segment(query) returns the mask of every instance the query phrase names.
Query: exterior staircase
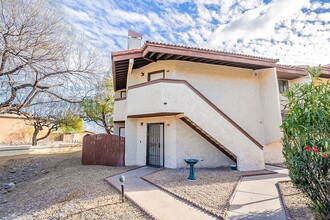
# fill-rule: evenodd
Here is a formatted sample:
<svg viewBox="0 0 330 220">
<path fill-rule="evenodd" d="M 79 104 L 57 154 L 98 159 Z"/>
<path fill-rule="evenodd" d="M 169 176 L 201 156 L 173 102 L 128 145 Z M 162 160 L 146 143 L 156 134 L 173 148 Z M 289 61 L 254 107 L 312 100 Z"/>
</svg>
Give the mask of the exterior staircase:
<svg viewBox="0 0 330 220">
<path fill-rule="evenodd" d="M 156 80 L 131 86 L 128 88 L 127 117 L 146 117 L 150 114 L 150 117 L 171 115 L 175 114 L 186 124 L 232 160 L 236 162 L 238 169 L 243 171 L 264 169 L 264 160 L 263 145 L 240 126 L 214 104 L 198 90 L 185 80 L 163 79 Z"/>
<path fill-rule="evenodd" d="M 179 118 L 186 124 L 200 135 L 206 140 L 214 146 L 229 158 L 236 163 L 237 163 L 237 159 L 235 155 L 231 152 L 224 146 L 214 138 L 210 135 L 204 130 L 186 116 Z"/>
</svg>

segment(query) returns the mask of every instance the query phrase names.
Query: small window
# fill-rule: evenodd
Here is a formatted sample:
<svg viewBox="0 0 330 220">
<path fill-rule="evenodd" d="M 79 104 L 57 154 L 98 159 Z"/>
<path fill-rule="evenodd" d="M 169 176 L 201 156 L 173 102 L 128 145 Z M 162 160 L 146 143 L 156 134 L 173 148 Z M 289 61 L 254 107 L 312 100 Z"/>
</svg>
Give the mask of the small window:
<svg viewBox="0 0 330 220">
<path fill-rule="evenodd" d="M 126 98 L 126 91 L 121 91 L 120 94 L 120 98 Z"/>
<path fill-rule="evenodd" d="M 119 136 L 124 137 L 125 137 L 125 127 L 119 127 Z"/>
<path fill-rule="evenodd" d="M 148 81 L 150 81 L 160 79 L 165 78 L 165 70 L 158 70 L 160 71 L 156 71 L 148 73 Z"/>
<path fill-rule="evenodd" d="M 286 80 L 278 80 L 279 87 L 279 91 L 281 94 L 289 90 L 288 81 Z"/>
</svg>

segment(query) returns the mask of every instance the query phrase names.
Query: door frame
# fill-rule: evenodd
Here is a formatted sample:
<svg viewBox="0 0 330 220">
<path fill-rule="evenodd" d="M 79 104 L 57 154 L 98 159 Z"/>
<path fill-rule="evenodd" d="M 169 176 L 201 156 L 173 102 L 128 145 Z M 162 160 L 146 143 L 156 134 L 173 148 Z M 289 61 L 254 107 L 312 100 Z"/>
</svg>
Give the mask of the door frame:
<svg viewBox="0 0 330 220">
<path fill-rule="evenodd" d="M 154 124 L 160 125 L 164 125 L 162 126 L 163 128 L 163 139 L 162 137 L 163 141 L 163 164 L 160 165 L 160 167 L 164 167 L 165 165 L 165 123 L 163 122 L 158 122 L 154 123 L 147 123 L 146 141 L 146 166 L 149 166 L 148 161 L 149 148 L 148 147 L 148 139 L 149 125 L 156 125 Z"/>
</svg>

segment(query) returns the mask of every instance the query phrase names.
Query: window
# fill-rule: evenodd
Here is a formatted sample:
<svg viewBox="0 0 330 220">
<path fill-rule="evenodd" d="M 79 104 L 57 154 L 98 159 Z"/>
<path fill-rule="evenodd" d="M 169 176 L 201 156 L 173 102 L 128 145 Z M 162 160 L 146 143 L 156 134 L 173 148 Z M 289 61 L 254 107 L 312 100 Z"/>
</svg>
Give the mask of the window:
<svg viewBox="0 0 330 220">
<path fill-rule="evenodd" d="M 286 80 L 278 80 L 279 87 L 279 91 L 281 94 L 284 93 L 284 92 L 289 90 L 288 81 Z"/>
<path fill-rule="evenodd" d="M 160 79 L 165 78 L 165 70 L 158 70 L 160 71 L 156 71 L 148 73 L 148 81 L 150 81 Z"/>
<path fill-rule="evenodd" d="M 125 127 L 119 127 L 119 136 L 124 137 L 125 137 Z"/>
<path fill-rule="evenodd" d="M 120 98 L 126 98 L 126 91 L 121 91 L 120 94 Z"/>
</svg>

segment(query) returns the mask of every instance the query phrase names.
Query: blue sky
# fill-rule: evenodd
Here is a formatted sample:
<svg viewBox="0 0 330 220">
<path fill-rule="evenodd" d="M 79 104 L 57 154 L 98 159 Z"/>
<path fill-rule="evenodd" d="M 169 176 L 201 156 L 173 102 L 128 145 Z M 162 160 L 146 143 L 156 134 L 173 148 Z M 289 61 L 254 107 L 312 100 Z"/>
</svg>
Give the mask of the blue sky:
<svg viewBox="0 0 330 220">
<path fill-rule="evenodd" d="M 330 0 L 317 1 L 311 0 L 250 0 L 246 1 L 236 0 L 130 0 L 124 1 L 102 0 L 61 0 L 61 4 L 68 17 L 68 21 L 89 41 L 103 52 L 105 57 L 109 58 L 112 52 L 127 49 L 127 29 L 142 33 L 144 40 L 148 40 L 221 50 L 275 58 L 279 58 L 281 63 L 298 65 L 303 64 L 314 65 L 330 63 Z"/>
</svg>

